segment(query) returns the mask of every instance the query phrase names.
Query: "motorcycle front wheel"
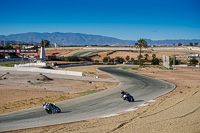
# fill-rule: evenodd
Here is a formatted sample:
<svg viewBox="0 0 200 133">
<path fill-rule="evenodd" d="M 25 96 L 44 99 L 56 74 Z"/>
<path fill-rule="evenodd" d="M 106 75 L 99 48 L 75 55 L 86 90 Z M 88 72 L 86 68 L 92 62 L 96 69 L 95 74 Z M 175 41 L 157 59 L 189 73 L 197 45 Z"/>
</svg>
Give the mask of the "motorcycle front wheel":
<svg viewBox="0 0 200 133">
<path fill-rule="evenodd" d="M 52 114 L 52 111 L 48 109 L 45 109 L 48 114 Z"/>
</svg>

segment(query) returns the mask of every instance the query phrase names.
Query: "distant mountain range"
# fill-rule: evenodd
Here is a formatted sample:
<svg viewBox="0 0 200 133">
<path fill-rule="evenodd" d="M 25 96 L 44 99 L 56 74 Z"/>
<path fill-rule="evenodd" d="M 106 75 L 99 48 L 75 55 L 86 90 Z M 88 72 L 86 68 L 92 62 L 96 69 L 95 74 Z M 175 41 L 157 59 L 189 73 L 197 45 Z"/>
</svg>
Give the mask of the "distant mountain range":
<svg viewBox="0 0 200 133">
<path fill-rule="evenodd" d="M 42 39 L 50 41 L 51 44 L 57 43 L 62 46 L 67 46 L 78 45 L 82 46 L 83 45 L 100 45 L 98 46 L 105 45 L 111 45 L 122 46 L 133 45 L 138 41 L 132 40 L 123 40 L 111 37 L 109 37 L 98 35 L 93 35 L 77 33 L 62 33 L 58 32 L 50 33 L 44 33 L 30 32 L 28 33 L 24 33 L 7 35 L 0 35 L 0 43 L 1 45 L 4 44 L 4 40 L 6 40 L 6 44 L 8 42 L 12 44 L 17 43 L 21 44 L 23 43 L 27 43 L 38 44 L 40 43 Z M 171 45 L 180 43 L 184 44 L 195 43 L 199 43 L 200 45 L 200 39 L 184 40 L 183 39 L 179 40 L 158 40 L 144 39 L 147 41 L 148 45 L 154 45 L 158 46 Z"/>
</svg>

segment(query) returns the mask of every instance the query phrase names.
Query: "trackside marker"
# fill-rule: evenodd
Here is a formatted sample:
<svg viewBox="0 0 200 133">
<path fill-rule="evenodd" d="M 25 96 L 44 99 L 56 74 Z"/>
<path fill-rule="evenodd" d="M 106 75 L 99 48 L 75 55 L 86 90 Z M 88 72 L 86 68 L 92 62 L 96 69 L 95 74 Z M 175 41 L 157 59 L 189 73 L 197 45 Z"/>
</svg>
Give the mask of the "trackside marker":
<svg viewBox="0 0 200 133">
<path fill-rule="evenodd" d="M 156 101 L 154 100 L 149 100 L 148 102 L 152 103 Z"/>
<path fill-rule="evenodd" d="M 96 119 L 110 117 L 115 116 L 127 113 L 131 111 L 134 111 L 145 106 L 147 106 L 147 105 L 152 103 L 156 101 L 154 100 L 149 100 L 149 101 L 143 104 L 137 106 L 123 111 L 115 114 L 112 114 L 100 117 L 96 118 Z"/>
<path fill-rule="evenodd" d="M 133 111 L 139 109 L 137 108 L 131 108 L 126 110 L 124 111 Z"/>
<path fill-rule="evenodd" d="M 125 111 L 117 113 L 118 114 L 121 115 L 119 114 L 124 114 L 130 112 L 128 111 Z"/>
<path fill-rule="evenodd" d="M 102 118 L 110 117 L 120 115 L 118 114 L 109 114 L 111 115 L 102 116 Z"/>
<path fill-rule="evenodd" d="M 149 100 L 149 101 L 144 104 L 149 104 L 155 102 L 155 100 Z"/>
<path fill-rule="evenodd" d="M 149 104 L 140 104 L 142 105 L 137 105 L 140 107 L 147 106 Z"/>
</svg>

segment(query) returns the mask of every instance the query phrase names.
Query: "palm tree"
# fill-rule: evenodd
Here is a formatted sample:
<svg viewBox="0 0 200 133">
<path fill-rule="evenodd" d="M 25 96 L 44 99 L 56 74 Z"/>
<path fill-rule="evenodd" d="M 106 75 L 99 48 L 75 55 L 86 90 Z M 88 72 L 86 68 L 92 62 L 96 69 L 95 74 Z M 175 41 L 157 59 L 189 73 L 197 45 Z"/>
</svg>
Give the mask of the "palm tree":
<svg viewBox="0 0 200 133">
<path fill-rule="evenodd" d="M 147 53 L 145 55 L 144 54 L 146 61 L 149 56 Z"/>
<path fill-rule="evenodd" d="M 134 62 L 134 58 L 132 56 L 131 61 Z"/>
<path fill-rule="evenodd" d="M 131 57 L 127 55 L 126 58 L 127 62 L 129 62 L 130 58 Z"/>
<path fill-rule="evenodd" d="M 136 42 L 135 45 L 136 47 L 137 45 L 140 49 L 140 53 L 139 58 L 140 56 L 139 61 L 139 65 L 141 68 L 142 63 L 141 60 L 142 54 L 141 56 L 142 48 L 142 47 L 146 48 L 147 46 L 147 42 L 143 39 L 139 39 L 137 44 Z"/>
<path fill-rule="evenodd" d="M 156 58 L 156 54 L 153 53 L 152 56 L 153 60 L 154 59 Z"/>
</svg>

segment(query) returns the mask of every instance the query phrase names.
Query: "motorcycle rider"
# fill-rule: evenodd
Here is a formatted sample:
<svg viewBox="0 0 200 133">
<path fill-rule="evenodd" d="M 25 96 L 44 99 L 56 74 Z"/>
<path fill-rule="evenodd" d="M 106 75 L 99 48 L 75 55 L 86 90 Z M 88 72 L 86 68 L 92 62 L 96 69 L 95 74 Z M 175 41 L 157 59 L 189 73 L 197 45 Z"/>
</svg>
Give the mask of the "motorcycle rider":
<svg viewBox="0 0 200 133">
<path fill-rule="evenodd" d="M 44 102 L 43 105 L 44 109 L 48 109 L 52 111 L 53 114 L 55 112 L 55 108 L 54 104 L 50 103 L 48 103 Z"/>
<path fill-rule="evenodd" d="M 123 96 L 126 95 L 126 96 L 131 95 L 129 93 L 122 90 L 121 91 L 122 96 L 120 97 L 123 97 L 124 101 L 126 97 Z"/>
</svg>

